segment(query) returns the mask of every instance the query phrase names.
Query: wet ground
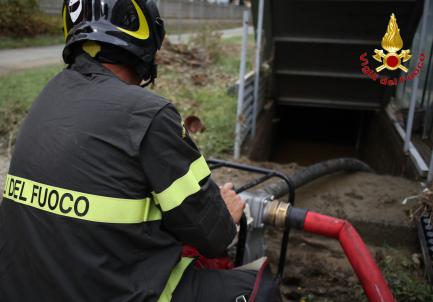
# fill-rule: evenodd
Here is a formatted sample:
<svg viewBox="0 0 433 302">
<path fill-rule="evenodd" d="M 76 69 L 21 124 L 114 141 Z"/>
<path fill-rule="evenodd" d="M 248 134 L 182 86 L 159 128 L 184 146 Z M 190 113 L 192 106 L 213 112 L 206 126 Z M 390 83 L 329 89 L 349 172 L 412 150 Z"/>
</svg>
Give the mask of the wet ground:
<svg viewBox="0 0 433 302">
<path fill-rule="evenodd" d="M 419 183 L 402 178 L 368 173 L 344 173 L 325 177 L 297 190 L 296 205 L 302 207 L 325 214 L 347 219 L 353 223 L 369 246 L 374 256 L 382 257 L 383 253 L 383 247 L 399 247 L 399 253 L 410 259 L 411 255 L 419 253 L 415 230 L 408 218 L 407 212 L 410 206 L 404 206 L 400 203 L 407 196 L 419 193 L 420 187 Z M 285 301 L 327 301 L 344 302 L 366 301 L 357 278 L 340 247 L 337 241 L 317 236 L 293 231 L 290 239 L 282 290 Z M 214 178 L 220 183 L 231 181 L 238 187 L 255 176 L 251 174 L 225 168 L 214 173 Z M 268 227 L 266 234 L 268 249 L 267 253 L 275 270 L 278 259 L 282 232 Z M 278 170 L 290 175 L 303 168 L 295 164 L 253 163 L 244 159 L 243 163 L 250 163 Z M 418 274 L 423 276 L 421 269 Z"/>
</svg>

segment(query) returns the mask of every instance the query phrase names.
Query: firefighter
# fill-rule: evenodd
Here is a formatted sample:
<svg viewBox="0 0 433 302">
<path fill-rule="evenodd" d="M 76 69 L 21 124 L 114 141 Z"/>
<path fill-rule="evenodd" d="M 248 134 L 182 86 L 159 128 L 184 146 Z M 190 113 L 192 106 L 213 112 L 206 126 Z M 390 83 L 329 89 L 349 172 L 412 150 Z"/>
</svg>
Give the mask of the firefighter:
<svg viewBox="0 0 433 302">
<path fill-rule="evenodd" d="M 182 244 L 189 244 L 208 257 L 216 257 L 222 254 L 236 234 L 235 224 L 241 217 L 245 203 L 235 193 L 231 184 L 226 184 L 220 189 L 212 180 L 205 160 L 183 126 L 180 115 L 169 101 L 141 87 L 153 82 L 157 75 L 155 55 L 160 48 L 165 35 L 164 24 L 153 1 L 145 0 L 69 0 L 64 3 L 62 12 L 66 42 L 62 57 L 68 66 L 48 83 L 33 104 L 19 132 L 5 185 L 0 213 L 0 301 L 132 301 L 247 301 L 257 285 L 257 270 L 199 270 L 194 267 L 194 259 L 181 257 Z"/>
</svg>

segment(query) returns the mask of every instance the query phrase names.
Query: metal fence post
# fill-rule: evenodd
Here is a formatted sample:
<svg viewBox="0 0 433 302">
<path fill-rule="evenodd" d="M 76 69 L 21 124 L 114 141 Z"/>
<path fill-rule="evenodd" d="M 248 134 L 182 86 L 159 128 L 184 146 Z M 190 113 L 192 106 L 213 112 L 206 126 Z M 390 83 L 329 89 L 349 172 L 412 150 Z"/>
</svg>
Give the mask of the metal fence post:
<svg viewBox="0 0 433 302">
<path fill-rule="evenodd" d="M 234 158 L 239 160 L 240 155 L 241 143 L 242 145 L 241 136 L 242 112 L 244 97 L 245 76 L 246 68 L 246 61 L 248 41 L 248 33 L 249 11 L 245 10 L 243 14 L 243 30 L 242 45 L 240 67 L 239 79 L 238 96 L 237 105 L 236 124 L 235 135 Z"/>
<path fill-rule="evenodd" d="M 407 119 L 406 128 L 406 132 L 404 146 L 404 152 L 408 153 L 411 140 L 412 130 L 413 126 L 413 122 L 416 104 L 418 92 L 419 80 L 419 74 L 413 81 L 412 91 Z M 419 54 L 423 53 L 424 48 L 426 32 L 426 23 L 428 15 L 429 6 L 430 6 L 429 0 L 425 0 L 424 4 L 421 27 L 420 37 Z"/>
<path fill-rule="evenodd" d="M 433 178 L 433 152 L 432 152 L 430 161 L 428 174 L 427 179 L 427 183 L 430 184 L 432 182 Z"/>
<path fill-rule="evenodd" d="M 258 112 L 259 100 L 260 75 L 261 67 L 261 61 L 262 39 L 263 26 L 264 4 L 264 0 L 259 0 L 258 17 L 256 45 L 255 69 L 254 92 L 253 118 L 252 121 L 252 136 L 254 137 L 256 133 L 256 121 Z"/>
<path fill-rule="evenodd" d="M 430 161 L 428 174 L 427 179 L 427 183 L 430 184 L 433 180 L 433 151 L 432 149 L 431 157 Z M 427 8 L 427 11 L 425 8 L 424 10 L 425 18 L 426 20 L 427 18 L 427 14 L 429 13 L 430 9 L 430 0 L 426 0 L 424 4 L 425 6 L 424 8 L 428 7 Z M 425 83 L 425 89 L 427 89 L 427 93 L 431 93 L 429 86 L 429 83 Z M 427 72 L 430 72 L 430 70 L 427 70 Z M 427 102 L 427 105 L 429 105 L 429 102 Z M 431 60 L 431 58 L 427 58 L 430 60 Z M 432 9 L 432 13 L 433 11 L 433 6 Z M 432 49 L 431 52 L 429 53 L 432 53 Z M 430 97 L 430 96 L 431 95 L 427 96 Z M 428 78 L 427 76 L 426 79 Z"/>
</svg>

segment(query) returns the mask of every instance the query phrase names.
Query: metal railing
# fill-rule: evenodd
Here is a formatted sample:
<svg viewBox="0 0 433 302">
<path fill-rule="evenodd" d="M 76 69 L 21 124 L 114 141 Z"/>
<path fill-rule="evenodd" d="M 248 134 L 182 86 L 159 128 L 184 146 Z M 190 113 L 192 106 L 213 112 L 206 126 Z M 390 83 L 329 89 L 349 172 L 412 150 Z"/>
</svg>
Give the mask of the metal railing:
<svg viewBox="0 0 433 302">
<path fill-rule="evenodd" d="M 257 29 L 255 61 L 255 70 L 246 74 L 247 50 L 248 46 L 249 10 L 245 10 L 243 16 L 243 29 L 242 44 L 240 68 L 240 72 L 238 84 L 238 93 L 234 152 L 234 158 L 238 159 L 240 156 L 241 147 L 246 138 L 250 135 L 255 136 L 257 118 L 264 104 L 265 92 L 265 83 L 263 75 L 261 72 L 262 34 L 263 18 L 263 0 L 260 0 Z"/>
<path fill-rule="evenodd" d="M 389 116 L 394 120 L 395 127 L 404 141 L 404 152 L 409 155 L 414 162 L 420 175 L 427 176 L 427 182 L 433 181 L 433 152 L 431 153 L 430 162 L 421 156 L 417 147 L 412 141 L 414 130 L 415 112 L 418 111 L 424 112 L 424 118 L 422 128 L 422 134 L 421 138 L 424 140 L 428 139 L 433 140 L 433 87 L 432 83 L 433 77 L 433 61 L 432 57 L 433 43 L 433 6 L 433 2 L 429 0 L 425 0 L 422 17 L 412 44 L 412 50 L 413 56 L 409 66 L 409 70 L 416 70 L 422 56 L 424 58 L 423 63 L 423 67 L 419 71 L 416 77 L 411 81 L 406 81 L 397 88 L 396 101 L 400 108 L 408 108 L 408 111 L 404 130 L 392 114 L 388 112 Z"/>
<path fill-rule="evenodd" d="M 255 121 L 260 111 L 263 106 L 265 94 L 265 81 L 261 81 L 258 87 L 258 97 L 257 108 L 256 117 L 254 117 L 254 111 L 255 103 L 254 105 L 255 96 L 254 92 L 256 71 L 251 71 L 244 76 L 244 89 L 243 96 L 240 102 L 238 98 L 238 106 L 241 106 L 240 113 L 237 118 L 237 127 L 239 127 L 239 138 L 238 136 L 234 145 L 239 147 L 234 149 L 240 151 L 240 147 L 249 135 L 255 136 L 253 130 L 255 126 Z M 239 159 L 239 154 L 235 153 L 235 157 Z M 240 86 L 238 80 L 237 85 L 238 89 Z"/>
</svg>

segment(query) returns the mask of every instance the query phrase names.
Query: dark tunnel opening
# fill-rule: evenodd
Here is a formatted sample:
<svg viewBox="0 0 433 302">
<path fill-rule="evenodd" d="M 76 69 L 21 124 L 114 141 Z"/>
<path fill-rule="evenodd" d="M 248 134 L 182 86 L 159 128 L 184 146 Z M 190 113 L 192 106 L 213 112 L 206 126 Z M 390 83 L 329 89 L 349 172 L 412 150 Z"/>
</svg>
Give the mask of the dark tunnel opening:
<svg viewBox="0 0 433 302">
<path fill-rule="evenodd" d="M 365 111 L 328 108 L 296 107 L 279 107 L 276 113 L 275 119 L 276 123 L 274 133 L 274 143 L 271 151 L 269 160 L 280 163 L 296 162 L 301 165 L 309 165 L 324 160 L 340 157 L 355 157 L 360 158 L 360 146 L 362 137 L 370 115 Z"/>
</svg>

